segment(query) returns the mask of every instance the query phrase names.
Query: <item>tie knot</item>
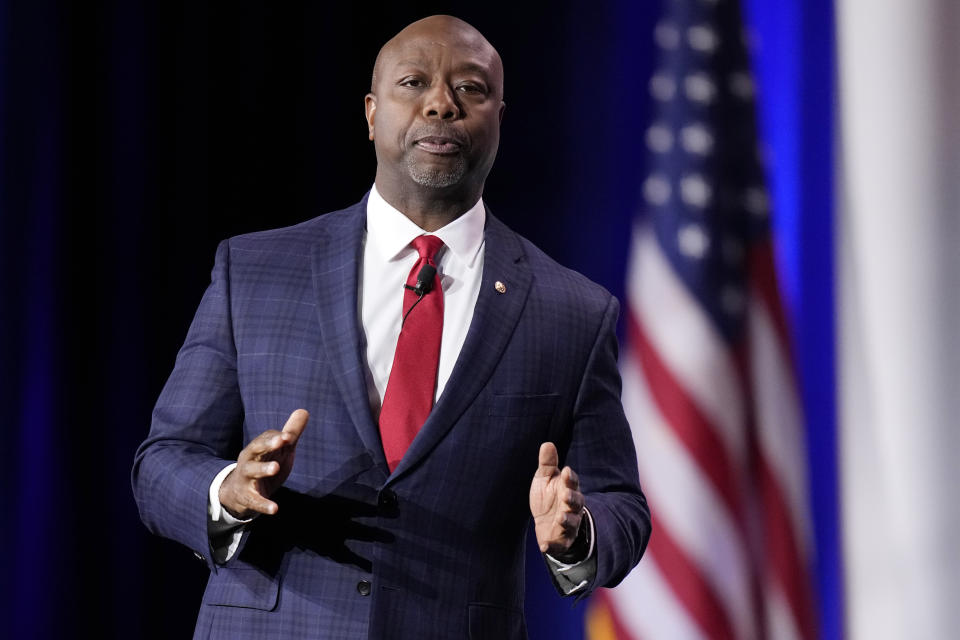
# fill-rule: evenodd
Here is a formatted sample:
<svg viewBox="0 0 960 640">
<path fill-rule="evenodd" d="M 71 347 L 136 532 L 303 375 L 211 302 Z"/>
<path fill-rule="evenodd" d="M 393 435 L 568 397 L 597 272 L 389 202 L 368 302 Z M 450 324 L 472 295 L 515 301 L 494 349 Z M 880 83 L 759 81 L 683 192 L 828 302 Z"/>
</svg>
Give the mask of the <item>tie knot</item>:
<svg viewBox="0 0 960 640">
<path fill-rule="evenodd" d="M 444 244 L 439 237 L 431 235 L 422 235 L 415 238 L 411 243 L 414 248 L 418 251 L 420 258 L 427 260 L 429 262 L 433 262 L 435 255 Z"/>
</svg>

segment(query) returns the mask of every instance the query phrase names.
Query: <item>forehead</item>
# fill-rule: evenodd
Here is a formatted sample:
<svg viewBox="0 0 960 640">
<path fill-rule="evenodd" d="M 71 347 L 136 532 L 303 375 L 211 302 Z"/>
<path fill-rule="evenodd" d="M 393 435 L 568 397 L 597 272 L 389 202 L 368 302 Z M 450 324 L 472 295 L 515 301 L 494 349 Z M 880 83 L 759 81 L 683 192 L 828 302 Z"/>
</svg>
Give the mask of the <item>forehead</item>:
<svg viewBox="0 0 960 640">
<path fill-rule="evenodd" d="M 490 44 L 479 34 L 452 32 L 434 32 L 428 33 L 402 34 L 392 42 L 385 52 L 384 62 L 391 66 L 404 65 L 424 65 L 445 63 L 460 69 L 466 68 L 488 73 L 494 72 L 497 66 L 496 58 L 497 54 Z"/>
</svg>

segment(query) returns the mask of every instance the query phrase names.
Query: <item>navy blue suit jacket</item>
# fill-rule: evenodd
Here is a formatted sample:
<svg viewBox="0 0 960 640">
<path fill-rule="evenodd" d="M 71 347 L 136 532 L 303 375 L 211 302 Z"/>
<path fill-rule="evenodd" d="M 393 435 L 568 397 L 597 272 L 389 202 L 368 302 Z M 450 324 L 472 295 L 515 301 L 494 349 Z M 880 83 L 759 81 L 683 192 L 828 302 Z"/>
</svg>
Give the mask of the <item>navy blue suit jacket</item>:
<svg viewBox="0 0 960 640">
<path fill-rule="evenodd" d="M 206 560 L 211 571 L 196 629 L 198 638 L 524 638 L 523 614 L 525 532 L 529 523 L 528 492 L 542 441 L 556 442 L 563 462 L 577 470 L 596 527 L 597 577 L 591 587 L 617 584 L 640 559 L 650 533 L 649 512 L 639 486 L 632 438 L 621 406 L 615 330 L 619 304 L 605 289 L 558 265 L 487 212 L 482 285 L 468 334 L 452 375 L 423 428 L 394 472 L 389 472 L 367 396 L 362 329 L 358 313 L 358 275 L 366 219 L 364 202 L 290 227 L 231 238 L 219 246 L 212 278 L 154 412 L 151 432 L 137 453 L 132 482 L 142 518 L 151 531 L 185 544 Z M 280 512 L 249 525 L 236 555 L 222 567 L 211 561 L 207 528 L 207 494 L 212 479 L 256 434 L 281 427 L 294 408 L 308 409 L 311 419 L 298 445 L 293 473 L 275 496 Z M 496 280 L 506 284 L 505 294 L 494 290 Z"/>
</svg>

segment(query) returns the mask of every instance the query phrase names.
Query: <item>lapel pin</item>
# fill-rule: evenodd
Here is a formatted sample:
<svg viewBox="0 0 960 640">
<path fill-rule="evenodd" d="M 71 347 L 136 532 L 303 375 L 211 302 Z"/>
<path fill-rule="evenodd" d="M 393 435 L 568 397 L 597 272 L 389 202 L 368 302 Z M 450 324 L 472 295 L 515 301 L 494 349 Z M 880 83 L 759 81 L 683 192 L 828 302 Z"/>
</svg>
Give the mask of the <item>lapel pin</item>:
<svg viewBox="0 0 960 640">
<path fill-rule="evenodd" d="M 496 281 L 494 285 L 495 290 L 500 294 L 502 294 L 506 292 L 506 285 L 501 281 Z"/>
</svg>

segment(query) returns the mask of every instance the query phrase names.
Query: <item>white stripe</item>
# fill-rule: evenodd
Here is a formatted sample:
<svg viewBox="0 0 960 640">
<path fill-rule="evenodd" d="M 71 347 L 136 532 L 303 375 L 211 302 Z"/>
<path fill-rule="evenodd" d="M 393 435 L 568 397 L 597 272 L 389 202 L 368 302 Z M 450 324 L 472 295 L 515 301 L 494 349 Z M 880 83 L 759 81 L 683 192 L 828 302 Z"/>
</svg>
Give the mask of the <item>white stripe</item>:
<svg viewBox="0 0 960 640">
<path fill-rule="evenodd" d="M 617 619 L 638 638 L 645 640 L 706 640 L 706 637 L 689 615 L 681 602 L 676 597 L 664 578 L 653 557 L 645 557 L 641 563 L 632 571 L 618 587 L 610 591 L 611 605 L 615 610 Z"/>
<path fill-rule="evenodd" d="M 806 446 L 795 382 L 788 357 L 782 350 L 782 344 L 764 302 L 757 297 L 751 297 L 749 308 L 749 348 L 758 440 L 761 454 L 783 490 L 791 526 L 795 532 L 802 556 L 800 560 L 805 567 L 812 548 L 812 535 L 809 512 Z"/>
<path fill-rule="evenodd" d="M 802 640 L 801 634 L 783 592 L 775 586 L 771 585 L 765 589 L 764 594 L 766 613 L 766 637 L 775 640 Z"/>
<path fill-rule="evenodd" d="M 647 225 L 639 225 L 634 232 L 634 245 L 627 276 L 629 304 L 664 363 L 710 422 L 715 425 L 735 466 L 742 467 L 746 462 L 746 440 L 743 395 L 736 367 L 721 337 L 671 267 Z"/>
<path fill-rule="evenodd" d="M 622 372 L 624 385 L 623 404 L 632 425 L 643 487 L 654 507 L 654 520 L 673 537 L 712 587 L 724 609 L 738 638 L 755 638 L 752 610 L 750 556 L 742 538 L 723 502 L 710 481 L 692 459 L 673 431 L 664 421 L 648 393 L 640 366 L 629 352 L 622 359 Z"/>
</svg>

